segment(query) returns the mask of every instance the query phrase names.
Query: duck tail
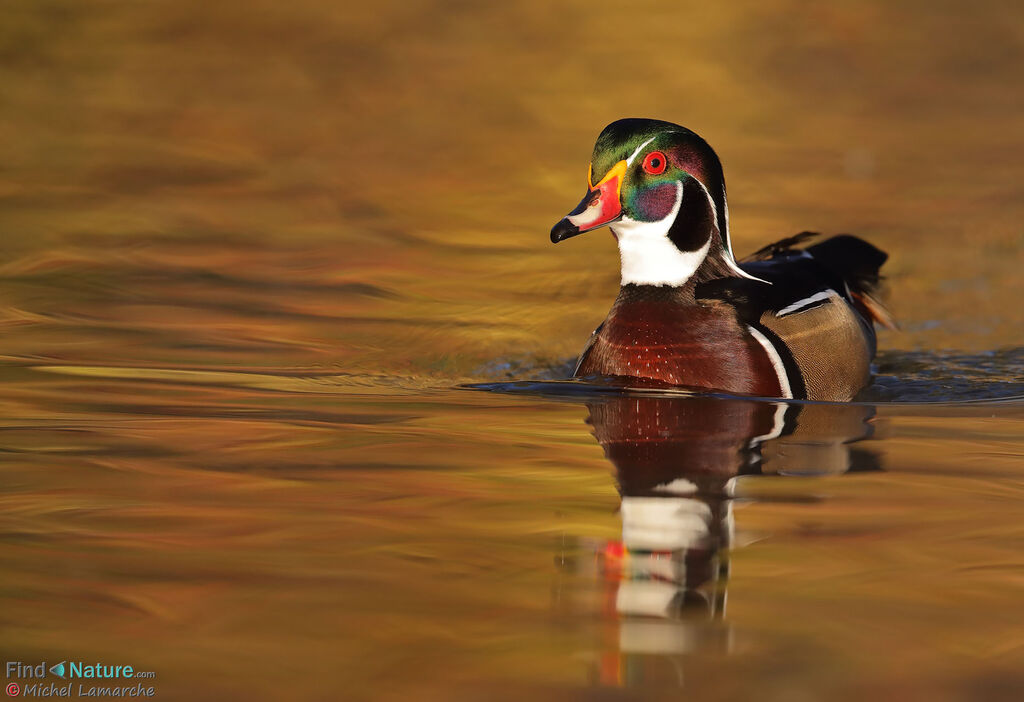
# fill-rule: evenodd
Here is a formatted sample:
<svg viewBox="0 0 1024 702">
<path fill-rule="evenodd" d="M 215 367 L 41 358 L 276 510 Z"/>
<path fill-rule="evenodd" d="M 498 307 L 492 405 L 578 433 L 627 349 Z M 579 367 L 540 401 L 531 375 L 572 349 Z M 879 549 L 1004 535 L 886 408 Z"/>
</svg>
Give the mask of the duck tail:
<svg viewBox="0 0 1024 702">
<path fill-rule="evenodd" d="M 877 322 L 888 329 L 898 329 L 897 323 L 880 298 L 880 286 L 882 279 L 880 269 L 887 259 L 888 254 L 862 239 L 852 235 L 842 234 L 810 246 L 805 249 L 816 261 L 832 274 L 844 281 L 855 304 L 864 316 Z"/>
</svg>

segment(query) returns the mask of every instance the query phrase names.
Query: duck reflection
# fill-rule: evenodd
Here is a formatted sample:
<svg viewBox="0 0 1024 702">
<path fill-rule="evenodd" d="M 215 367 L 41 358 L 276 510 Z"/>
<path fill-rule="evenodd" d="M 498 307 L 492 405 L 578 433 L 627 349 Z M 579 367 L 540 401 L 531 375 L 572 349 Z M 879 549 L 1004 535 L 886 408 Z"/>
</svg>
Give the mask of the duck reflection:
<svg viewBox="0 0 1024 702">
<path fill-rule="evenodd" d="M 682 683 L 682 656 L 697 649 L 729 650 L 732 632 L 720 620 L 725 613 L 730 549 L 733 545 L 734 526 L 733 505 L 737 477 L 748 475 L 818 475 L 879 468 L 874 454 L 850 444 L 871 435 L 873 408 L 859 405 L 805 405 L 703 397 L 616 397 L 587 404 L 593 433 L 614 467 L 621 498 L 622 539 L 590 544 L 595 556 L 580 562 L 592 563 L 604 584 L 608 633 L 604 654 L 593 673 L 604 684 Z"/>
</svg>

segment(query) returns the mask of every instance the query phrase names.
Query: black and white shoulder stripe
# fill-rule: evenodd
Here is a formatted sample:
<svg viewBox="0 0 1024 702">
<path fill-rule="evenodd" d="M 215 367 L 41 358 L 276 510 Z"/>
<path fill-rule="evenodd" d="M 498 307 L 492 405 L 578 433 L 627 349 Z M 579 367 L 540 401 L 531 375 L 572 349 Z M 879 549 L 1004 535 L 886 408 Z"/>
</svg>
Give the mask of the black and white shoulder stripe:
<svg viewBox="0 0 1024 702">
<path fill-rule="evenodd" d="M 783 317 L 808 311 L 827 304 L 835 298 L 840 298 L 839 293 L 830 288 L 827 288 L 789 304 L 775 312 L 776 317 Z"/>
<path fill-rule="evenodd" d="M 752 323 L 747 325 L 747 330 L 751 335 L 764 349 L 774 369 L 780 385 L 780 397 L 784 399 L 807 399 L 806 388 L 803 376 L 795 359 L 783 340 L 774 332 L 761 324 Z"/>
</svg>

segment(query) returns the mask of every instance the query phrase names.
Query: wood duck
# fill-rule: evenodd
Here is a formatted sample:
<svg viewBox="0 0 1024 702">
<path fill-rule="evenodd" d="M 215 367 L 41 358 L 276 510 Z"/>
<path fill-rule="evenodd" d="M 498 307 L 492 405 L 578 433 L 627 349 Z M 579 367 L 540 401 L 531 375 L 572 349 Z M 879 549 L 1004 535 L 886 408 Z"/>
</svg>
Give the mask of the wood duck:
<svg viewBox="0 0 1024 702">
<path fill-rule="evenodd" d="M 619 246 L 622 287 L 605 321 L 596 329 L 579 358 L 573 377 L 606 376 L 634 384 L 690 387 L 766 397 L 838 401 L 848 401 L 867 384 L 876 347 L 874 321 L 892 327 L 892 319 L 875 296 L 881 266 L 888 255 L 857 237 L 841 235 L 798 249 L 816 234 L 805 232 L 764 247 L 739 263 L 732 254 L 723 170 L 715 151 L 696 133 L 670 122 L 647 119 L 622 119 L 607 126 L 598 137 L 591 160 L 587 191 L 580 204 L 550 230 L 553 244 L 608 224 Z"/>
</svg>

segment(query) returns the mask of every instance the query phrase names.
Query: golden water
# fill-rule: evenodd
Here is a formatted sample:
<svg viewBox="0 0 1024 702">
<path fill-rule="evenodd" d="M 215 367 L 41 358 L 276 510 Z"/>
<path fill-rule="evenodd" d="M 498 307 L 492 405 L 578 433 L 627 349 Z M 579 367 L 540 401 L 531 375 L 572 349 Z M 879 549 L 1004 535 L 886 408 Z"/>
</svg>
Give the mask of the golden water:
<svg viewBox="0 0 1024 702">
<path fill-rule="evenodd" d="M 6 661 L 103 661 L 157 672 L 152 682 L 163 699 L 629 699 L 631 695 L 720 699 L 1017 699 L 1024 690 L 1024 399 L 1021 161 L 1024 157 L 1024 10 L 1010 3 L 733 3 L 684 9 L 673 4 L 379 2 L 356 9 L 345 3 L 58 2 L 7 3 L 0 28 L 0 331 L 0 651 Z M 616 294 L 617 258 L 610 237 L 598 232 L 552 248 L 546 232 L 580 197 L 593 138 L 605 123 L 627 115 L 677 120 L 708 138 L 725 162 L 737 252 L 804 229 L 858 233 L 887 250 L 891 304 L 903 330 L 880 335 L 879 377 L 861 405 L 784 407 L 741 400 L 592 394 L 556 382 Z M 787 435 L 770 436 L 785 414 Z"/>
</svg>

